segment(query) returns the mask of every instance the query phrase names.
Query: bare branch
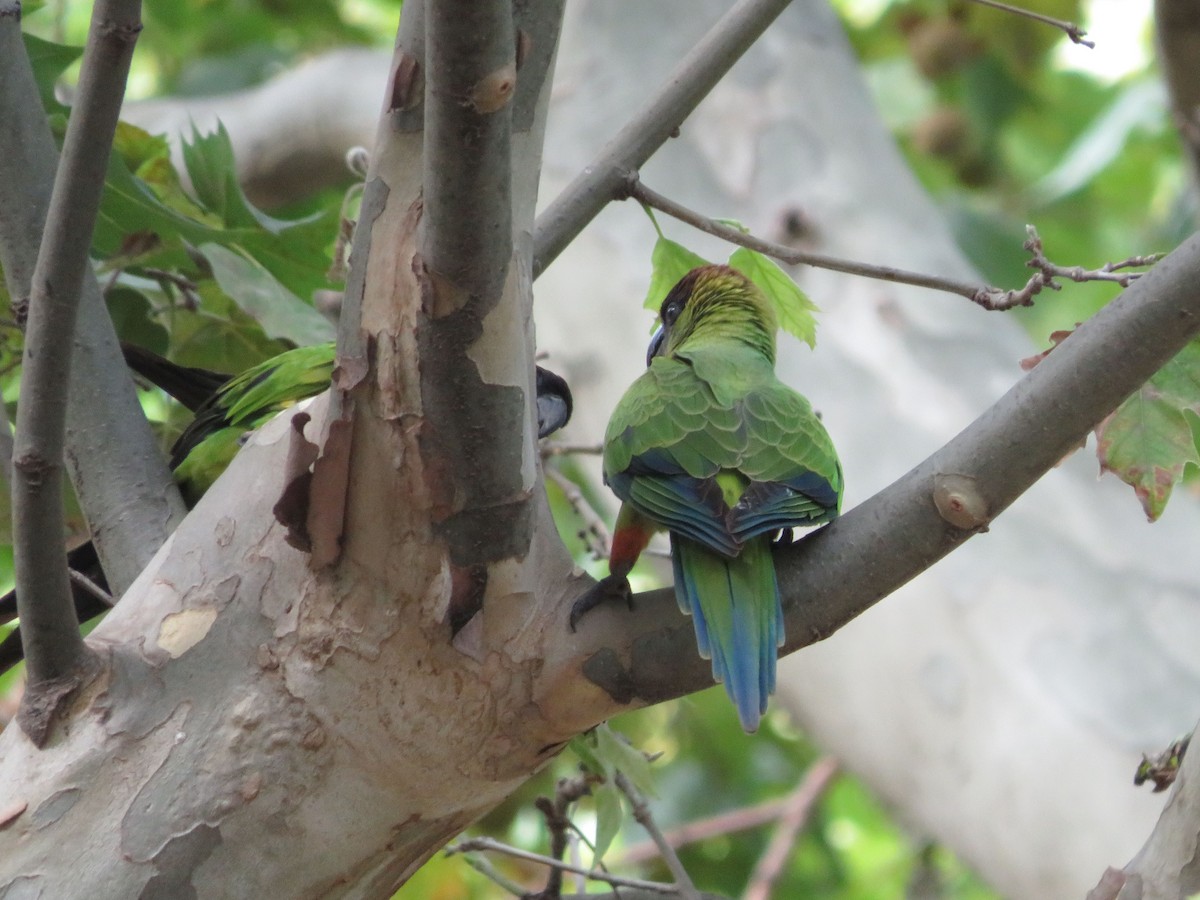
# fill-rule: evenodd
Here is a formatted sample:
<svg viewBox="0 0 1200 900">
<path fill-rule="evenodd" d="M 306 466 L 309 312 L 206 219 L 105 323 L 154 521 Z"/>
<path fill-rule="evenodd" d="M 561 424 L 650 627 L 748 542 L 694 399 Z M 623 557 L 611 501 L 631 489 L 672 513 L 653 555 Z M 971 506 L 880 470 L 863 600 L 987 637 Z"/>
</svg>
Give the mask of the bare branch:
<svg viewBox="0 0 1200 900">
<path fill-rule="evenodd" d="M 579 532 L 579 536 L 592 556 L 597 559 L 606 559 L 611 549 L 611 535 L 604 520 L 588 502 L 577 485 L 554 467 L 545 467 L 544 472 L 545 477 L 559 487 L 568 503 L 583 522 L 584 526 Z"/>
<path fill-rule="evenodd" d="M 534 234 L 533 272 L 536 278 L 619 191 L 622 184 L 672 135 L 703 98 L 787 6 L 790 0 L 738 0 L 678 65 L 662 88 L 637 114 L 537 218 Z"/>
<path fill-rule="evenodd" d="M 989 525 L 991 521 L 1087 435 L 1107 415 L 1200 332 L 1200 236 L 1191 237 L 1086 323 L 956 438 L 897 481 L 824 528 L 775 553 L 788 637 L 784 652 L 790 652 L 828 636 Z M 695 654 L 691 624 L 675 609 L 670 589 L 638 596 L 632 613 L 583 619 L 577 634 L 594 648 L 582 671 L 611 695 L 616 709 L 631 703 L 644 705 L 686 694 L 711 683 L 711 668 Z M 1121 366 L 1112 364 L 1112 346 L 1122 347 Z"/>
<path fill-rule="evenodd" d="M 122 358 L 117 338 L 94 275 L 86 267 L 83 274 L 83 291 L 75 340 L 55 344 L 57 358 L 71 361 L 66 440 L 68 466 L 109 581 L 119 596 L 183 517 L 184 506 L 142 410 Z M 58 156 L 22 42 L 15 3 L 0 0 L 0 121 L 5 124 L 0 130 L 0 259 L 11 296 L 22 306 L 27 304 Z M 91 242 L 85 239 L 80 252 Z"/>
<path fill-rule="evenodd" d="M 1086 31 L 1076 24 L 1055 18 L 1023 8 L 1014 6 L 995 0 L 971 0 L 973 2 L 1032 19 L 1062 30 L 1074 43 L 1091 48 L 1095 47 L 1094 41 L 1085 39 Z"/>
<path fill-rule="evenodd" d="M 23 365 L 22 399 L 19 405 L 13 467 L 14 553 L 19 606 L 30 685 L 23 708 L 22 726 L 31 731 L 23 710 L 39 708 L 29 698 L 43 684 L 79 678 L 94 662 L 79 633 L 71 594 L 63 542 L 63 505 L 61 475 L 69 378 L 69 355 L 60 351 L 71 344 L 73 337 L 90 244 L 134 44 L 141 29 L 139 0 L 99 0 L 94 7 L 75 109 L 69 121 L 58 173 L 50 200 L 42 243 L 34 271 Z"/>
<path fill-rule="evenodd" d="M 616 771 L 614 775 L 615 786 L 629 799 L 635 820 L 642 826 L 656 846 L 673 877 L 678 887 L 680 896 L 688 900 L 699 900 L 699 893 L 674 849 L 666 839 L 654 820 L 645 799 L 622 772 Z"/>
<path fill-rule="evenodd" d="M 788 797 L 779 822 L 779 826 L 755 867 L 742 900 L 769 900 L 772 894 L 773 885 L 780 875 L 798 836 L 808 819 L 815 804 L 838 772 L 838 761 L 830 757 L 822 757 L 809 768 L 797 789 Z"/>
<path fill-rule="evenodd" d="M 990 289 L 974 298 L 978 304 L 991 311 L 1003 311 L 1019 306 L 1031 306 L 1034 297 L 1044 289 L 1060 290 L 1061 286 L 1054 279 L 1065 278 L 1078 283 L 1093 281 L 1107 281 L 1127 287 L 1144 273 L 1121 271 L 1133 267 L 1154 266 L 1164 254 L 1153 254 L 1130 257 L 1122 261 L 1105 263 L 1100 269 L 1085 269 L 1081 267 L 1063 267 L 1052 262 L 1045 255 L 1041 238 L 1034 225 L 1026 225 L 1027 239 L 1022 246 L 1032 255 L 1026 266 L 1038 270 L 1021 289 L 1005 291 Z"/>
<path fill-rule="evenodd" d="M 114 605 L 114 598 L 103 588 L 85 574 L 72 568 L 68 570 L 68 575 L 72 584 L 79 587 L 86 593 L 110 608 Z"/>
<path fill-rule="evenodd" d="M 1054 278 L 1067 278 L 1076 282 L 1109 281 L 1127 287 L 1142 274 L 1119 271 L 1127 268 L 1153 265 L 1163 255 L 1155 254 L 1133 257 L 1092 270 L 1076 267 L 1062 267 L 1054 264 L 1044 256 L 1040 238 L 1032 225 L 1026 227 L 1029 237 L 1023 246 L 1034 255 L 1028 265 L 1039 270 L 1021 289 L 1007 290 L 931 275 L 808 252 L 760 238 L 719 220 L 706 217 L 648 188 L 634 172 L 625 186 L 625 195 L 711 235 L 759 252 L 790 265 L 807 265 L 873 279 L 928 288 L 962 296 L 989 311 L 1004 311 L 1019 306 L 1031 306 L 1034 297 L 1045 288 L 1060 289 Z"/>
<path fill-rule="evenodd" d="M 517 897 L 524 897 L 527 893 L 526 889 L 501 873 L 484 857 L 470 853 L 465 853 L 462 860 L 469 866 L 510 894 Z"/>
<path fill-rule="evenodd" d="M 686 223 L 704 232 L 764 254 L 790 265 L 806 265 L 884 281 L 914 285 L 956 294 L 977 302 L 980 295 L 998 291 L 997 289 L 943 277 L 929 275 L 808 252 L 760 238 L 720 221 L 706 217 L 646 187 L 634 172 L 623 187 L 624 195 Z"/>
<path fill-rule="evenodd" d="M 659 894 L 672 895 L 679 894 L 679 888 L 674 885 L 615 875 L 605 872 L 586 869 L 546 856 L 518 849 L 487 837 L 476 837 L 459 841 L 446 849 L 446 856 L 477 851 L 486 851 L 497 852 L 528 861 L 559 869 L 563 871 L 582 875 L 592 880 L 604 882 L 613 885 L 651 891 Z"/>
<path fill-rule="evenodd" d="M 603 446 L 599 444 L 574 444 L 563 442 L 552 442 L 548 441 L 541 444 L 540 451 L 543 459 L 551 457 L 567 455 L 601 455 L 603 451 Z"/>
</svg>

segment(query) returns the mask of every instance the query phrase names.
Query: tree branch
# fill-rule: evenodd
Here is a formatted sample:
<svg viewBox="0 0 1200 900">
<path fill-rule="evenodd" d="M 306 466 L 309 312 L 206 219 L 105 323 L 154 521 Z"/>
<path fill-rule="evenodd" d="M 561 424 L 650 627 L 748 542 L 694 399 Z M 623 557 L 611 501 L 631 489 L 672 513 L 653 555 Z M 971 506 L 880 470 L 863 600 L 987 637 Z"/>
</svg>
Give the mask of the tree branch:
<svg viewBox="0 0 1200 900">
<path fill-rule="evenodd" d="M 815 804 L 838 772 L 838 761 L 831 757 L 823 757 L 815 762 L 805 774 L 800 784 L 787 799 L 775 833 L 755 867 L 743 896 L 743 900 L 769 900 L 774 884 L 778 879 L 800 832 L 809 818 Z"/>
<path fill-rule="evenodd" d="M 790 652 L 828 636 L 989 525 L 994 518 L 1084 439 L 1093 427 L 1177 353 L 1200 329 L 1200 236 L 1195 234 L 1080 328 L 956 438 L 896 482 L 824 528 L 776 554 L 788 638 L 784 652 Z M 695 654 L 691 623 L 677 612 L 671 589 L 638 595 L 634 613 L 618 610 L 592 612 L 579 626 L 579 637 L 589 646 L 582 673 L 606 691 L 617 708 L 630 703 L 645 705 L 687 694 L 711 683 L 710 666 Z"/>
<path fill-rule="evenodd" d="M 14 552 L 18 600 L 31 693 L 46 683 L 76 682 L 95 662 L 80 635 L 71 596 L 63 535 L 62 463 L 69 378 L 69 357 L 60 351 L 72 343 L 92 235 L 134 44 L 140 29 L 140 0 L 100 0 L 94 7 L 75 109 L 69 121 L 59 171 L 50 200 L 41 247 L 34 270 L 23 363 L 22 399 L 19 405 L 13 467 Z M 23 704 L 22 724 L 36 744 L 44 739 L 50 720 L 35 702 Z"/>
<path fill-rule="evenodd" d="M 162 454 L 141 409 L 95 276 L 85 267 L 75 340 L 58 345 L 58 357 L 70 360 L 66 439 L 67 463 L 109 581 L 117 595 L 123 592 L 182 518 L 185 511 Z M 28 299 L 58 157 L 20 35 L 19 20 L 13 3 L 0 0 L 0 121 L 5 124 L 0 130 L 0 260 L 11 296 L 22 306 Z"/>
<path fill-rule="evenodd" d="M 685 900 L 700 900 L 698 891 L 674 849 L 668 842 L 655 822 L 645 799 L 622 772 L 616 771 L 614 775 L 615 785 L 626 797 L 630 803 L 633 816 L 651 838 L 673 877 L 679 894 Z"/>
<path fill-rule="evenodd" d="M 677 885 L 656 882 L 611 874 L 603 871 L 586 869 L 555 858 L 522 850 L 505 844 L 488 837 L 476 837 L 462 840 L 446 848 L 446 856 L 477 851 L 498 852 L 516 858 L 584 876 L 591 880 L 600 881 L 614 885 L 655 892 L 661 895 L 675 895 L 680 893 L 680 889 Z"/>
<path fill-rule="evenodd" d="M 511 115 L 517 80 L 514 27 L 511 3 L 479 3 L 469 0 L 430 3 L 426 10 L 426 41 L 428 60 L 424 170 L 425 202 L 420 249 L 430 273 L 448 280 L 459 290 L 479 297 L 489 307 L 498 300 L 512 253 L 511 172 Z"/>
<path fill-rule="evenodd" d="M 1040 236 L 1032 225 L 1027 226 L 1027 239 L 1023 246 L 1032 256 L 1026 266 L 1038 270 L 1021 288 L 1006 290 L 945 277 L 930 275 L 809 252 L 766 240 L 721 221 L 706 217 L 646 187 L 633 172 L 624 187 L 625 195 L 702 231 L 737 245 L 752 249 L 790 265 L 805 265 L 885 281 L 924 287 L 961 296 L 989 311 L 1006 311 L 1018 306 L 1032 306 L 1034 297 L 1045 288 L 1060 289 L 1055 279 L 1066 278 L 1079 283 L 1090 281 L 1110 281 L 1126 287 L 1143 274 L 1120 270 L 1153 265 L 1163 254 L 1135 256 L 1091 270 L 1055 265 L 1045 255 Z"/>
<path fill-rule="evenodd" d="M 1078 25 L 1068 21 L 1061 20 L 1030 10 L 994 0 L 971 0 L 973 2 L 1037 21 L 1063 31 L 1073 43 L 1092 48 L 1096 47 L 1094 41 L 1085 39 L 1087 32 Z"/>
<path fill-rule="evenodd" d="M 955 294 L 986 306 L 985 299 L 1006 293 L 999 289 L 940 276 L 936 276 L 839 258 L 798 249 L 763 239 L 720 221 L 706 217 L 654 191 L 642 183 L 635 172 L 631 174 L 622 189 L 625 195 L 709 234 L 762 253 L 790 265 L 806 265 L 884 281 L 914 285 Z"/>
<path fill-rule="evenodd" d="M 584 169 L 538 217 L 534 233 L 533 272 L 535 277 L 548 266 L 610 200 L 614 199 L 631 172 L 637 171 L 670 136 L 788 4 L 791 0 L 739 0 L 707 33 L 673 71 L 666 84 L 600 152 L 593 164 Z"/>
<path fill-rule="evenodd" d="M 1171 109 L 1190 161 L 1194 181 L 1200 178 L 1200 2 L 1196 0 L 1155 0 L 1156 35 L 1158 51 L 1171 102 Z"/>
</svg>

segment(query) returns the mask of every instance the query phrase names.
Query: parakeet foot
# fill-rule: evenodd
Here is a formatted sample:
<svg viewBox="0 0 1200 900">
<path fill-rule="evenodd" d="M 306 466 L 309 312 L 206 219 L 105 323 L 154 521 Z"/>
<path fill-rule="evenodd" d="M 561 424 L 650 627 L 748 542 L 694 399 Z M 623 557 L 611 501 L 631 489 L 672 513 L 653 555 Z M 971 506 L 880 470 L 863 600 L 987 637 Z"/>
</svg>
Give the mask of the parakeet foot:
<svg viewBox="0 0 1200 900">
<path fill-rule="evenodd" d="M 573 604 L 568 623 L 573 633 L 578 623 L 586 613 L 603 603 L 615 601 L 623 602 L 631 611 L 633 607 L 633 594 L 627 578 L 623 576 L 615 576 L 610 574 L 601 580 Z"/>
</svg>

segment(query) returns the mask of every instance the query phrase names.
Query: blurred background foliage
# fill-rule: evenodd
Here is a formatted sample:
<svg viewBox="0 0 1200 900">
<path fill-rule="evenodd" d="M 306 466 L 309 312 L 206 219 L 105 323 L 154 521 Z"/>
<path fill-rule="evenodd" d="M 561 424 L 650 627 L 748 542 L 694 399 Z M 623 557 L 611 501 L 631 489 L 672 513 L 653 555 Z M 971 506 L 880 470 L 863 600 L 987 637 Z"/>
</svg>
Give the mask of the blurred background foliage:
<svg viewBox="0 0 1200 900">
<path fill-rule="evenodd" d="M 1036 223 L 1053 262 L 1087 267 L 1173 247 L 1193 228 L 1186 173 L 1153 60 L 1150 0 L 1030 0 L 1037 11 L 1082 24 L 1098 44 L 1094 50 L 1074 44 L 1058 29 L 958 0 L 836 0 L 879 107 L 916 173 L 942 206 L 963 250 L 991 284 L 1016 288 L 1027 279 L 1024 224 Z M 290 329 L 244 300 L 265 293 L 276 311 L 314 303 L 314 291 L 338 287 L 323 275 L 335 243 L 341 190 L 301 199 L 268 217 L 234 199 L 218 203 L 220 180 L 229 168 L 218 139 L 198 141 L 213 190 L 193 202 L 178 186 L 161 142 L 132 131 L 125 134 L 121 164 L 151 189 L 106 199 L 111 215 L 97 237 L 98 270 L 121 334 L 186 363 L 234 371 L 321 330 L 306 314 L 307 329 Z M 400 0 L 144 0 L 144 24 L 130 85 L 130 97 L 214 94 L 259 83 L 307 56 L 348 43 L 390 48 Z M 621 717 L 613 724 L 639 747 L 656 754 L 654 815 L 664 829 L 760 804 L 793 791 L 820 753 L 779 710 L 771 712 L 758 736 L 745 736 L 720 690 Z M 840 774 L 820 799 L 777 884 L 773 896 L 835 898 L 984 898 L 993 896 L 948 852 L 904 831 L 854 778 Z M 681 857 L 700 888 L 738 897 L 774 829 L 769 824 L 686 846 Z M 569 751 L 473 829 L 545 853 L 547 829 L 532 799 L 553 793 L 555 779 L 577 772 L 578 759 Z M 1055 329 L 1071 328 L 1117 292 L 1113 286 L 1093 284 L 1042 295 L 1033 309 L 1017 311 L 1039 349 Z M 397 896 L 454 900 L 502 896 L 501 891 L 458 858 L 436 858 L 426 865 Z M 25 5 L 27 32 L 51 43 L 82 44 L 90 3 L 61 0 Z M 186 218 L 172 227 L 181 240 L 148 247 L 119 238 L 138 220 L 168 214 Z M 5 320 L 0 323 L 0 385 L 9 404 L 15 399 L 20 334 Z M 582 564 L 597 571 L 579 535 L 582 525 L 558 487 L 550 486 L 561 532 Z M 76 67 L 72 54 L 43 45 L 40 66 L 69 85 Z M 169 442 L 181 422 L 164 398 L 147 392 L 145 406 Z M 524 862 L 493 859 L 506 875 L 535 891 L 545 872 Z M 646 837 L 630 819 L 605 859 L 616 865 Z M 615 506 L 598 486 L 583 484 L 584 494 L 609 517 Z M 596 813 L 584 799 L 577 822 L 590 836 Z M 653 561 L 637 572 L 645 586 L 663 580 Z M 563 456 L 551 463 L 576 480 L 580 470 Z M 10 695 L 17 673 L 0 679 L 0 697 Z M 641 873 L 666 879 L 666 869 L 649 864 Z M 0 570 L 8 571 L 12 555 L 0 547 Z M 307 260 L 276 251 L 302 246 Z"/>
</svg>

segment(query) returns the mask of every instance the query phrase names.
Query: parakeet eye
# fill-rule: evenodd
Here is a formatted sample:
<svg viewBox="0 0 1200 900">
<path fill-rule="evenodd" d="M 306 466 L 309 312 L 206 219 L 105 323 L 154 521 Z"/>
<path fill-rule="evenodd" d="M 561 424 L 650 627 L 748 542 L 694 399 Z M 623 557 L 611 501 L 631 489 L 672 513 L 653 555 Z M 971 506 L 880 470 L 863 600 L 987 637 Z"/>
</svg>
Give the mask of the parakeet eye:
<svg viewBox="0 0 1200 900">
<path fill-rule="evenodd" d="M 670 327 L 675 322 L 683 308 L 683 304 L 677 301 L 673 301 L 666 304 L 662 311 L 662 319 L 665 326 Z"/>
</svg>

